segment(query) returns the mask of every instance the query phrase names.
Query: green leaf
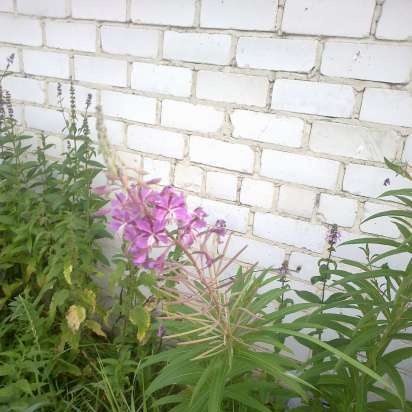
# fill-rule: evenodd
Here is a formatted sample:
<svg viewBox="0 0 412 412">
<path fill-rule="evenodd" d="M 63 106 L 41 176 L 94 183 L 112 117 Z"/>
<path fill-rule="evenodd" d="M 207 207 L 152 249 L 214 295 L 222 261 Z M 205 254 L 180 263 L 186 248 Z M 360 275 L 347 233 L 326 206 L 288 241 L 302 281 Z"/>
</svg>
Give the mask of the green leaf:
<svg viewBox="0 0 412 412">
<path fill-rule="evenodd" d="M 101 325 L 97 322 L 93 320 L 86 320 L 84 323 L 85 326 L 97 335 L 103 337 L 107 337 L 105 333 L 102 329 Z"/>
<path fill-rule="evenodd" d="M 295 292 L 299 297 L 308 302 L 317 304 L 319 303 L 320 305 L 321 301 L 320 297 L 313 293 L 308 291 L 301 291 L 295 290 Z"/>
<path fill-rule="evenodd" d="M 129 318 L 130 322 L 138 328 L 137 337 L 137 341 L 141 342 L 145 339 L 147 332 L 150 329 L 151 319 L 150 313 L 142 306 L 136 306 L 130 310 L 129 314 Z"/>
</svg>

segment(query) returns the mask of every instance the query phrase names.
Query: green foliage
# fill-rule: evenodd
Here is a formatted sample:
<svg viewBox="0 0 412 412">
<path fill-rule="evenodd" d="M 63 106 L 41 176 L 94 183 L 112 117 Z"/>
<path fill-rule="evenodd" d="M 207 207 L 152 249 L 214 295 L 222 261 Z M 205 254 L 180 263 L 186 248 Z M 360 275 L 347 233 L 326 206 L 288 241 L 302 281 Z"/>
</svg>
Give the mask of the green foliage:
<svg viewBox="0 0 412 412">
<path fill-rule="evenodd" d="M 344 244 L 360 246 L 365 256 L 365 262 L 343 260 L 338 264 L 330 259 L 324 267 L 324 275 L 327 281 L 333 276 L 336 280 L 330 284 L 339 290 L 323 302 L 321 307 L 312 314 L 300 319 L 309 322 L 319 323 L 327 336 L 333 336 L 327 342 L 350 356 L 358 358 L 364 365 L 380 374 L 385 376 L 385 384 L 380 384 L 352 367 L 341 362 L 333 362 L 327 352 L 316 352 L 309 361 L 309 368 L 302 376 L 320 390 L 319 394 L 314 393 L 316 400 L 312 401 L 316 406 L 299 407 L 298 411 L 315 411 L 332 410 L 337 412 L 402 411 L 412 411 L 412 402 L 408 401 L 403 378 L 398 369 L 399 363 L 412 357 L 412 349 L 403 343 L 412 340 L 410 329 L 412 325 L 411 298 L 412 294 L 412 233 L 411 228 L 412 208 L 412 189 L 407 189 L 386 191 L 380 198 L 395 201 L 397 208 L 370 216 L 365 221 L 378 219 L 384 217 L 389 218 L 398 227 L 402 240 L 398 241 L 384 238 L 366 238 L 349 241 Z M 400 167 L 387 161 L 387 165 L 396 172 L 408 178 L 409 174 Z M 403 267 L 393 266 L 397 258 L 402 258 L 407 260 Z M 372 248 L 379 247 L 377 253 L 372 253 Z M 338 268 L 343 264 L 345 269 Z"/>
</svg>

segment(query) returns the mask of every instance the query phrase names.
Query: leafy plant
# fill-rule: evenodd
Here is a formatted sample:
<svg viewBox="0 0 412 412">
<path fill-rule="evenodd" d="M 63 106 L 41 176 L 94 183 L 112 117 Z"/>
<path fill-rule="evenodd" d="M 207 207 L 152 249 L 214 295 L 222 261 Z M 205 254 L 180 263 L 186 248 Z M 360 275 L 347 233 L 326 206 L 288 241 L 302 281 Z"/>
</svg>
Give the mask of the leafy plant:
<svg viewBox="0 0 412 412">
<path fill-rule="evenodd" d="M 328 340 L 329 344 L 351 356 L 355 356 L 367 367 L 386 377 L 387 385 L 378 384 L 368 376 L 348 365 L 333 362 L 326 351 L 321 353 L 315 352 L 309 361 L 310 367 L 302 376 L 322 391 L 313 402 L 317 406 L 303 407 L 297 410 L 323 411 L 323 410 L 363 412 L 370 411 L 412 411 L 412 402 L 408 401 L 404 381 L 398 369 L 399 363 L 412 357 L 412 351 L 408 344 L 396 345 L 398 343 L 412 341 L 412 335 L 408 329 L 412 326 L 411 298 L 412 294 L 412 278 L 411 243 L 412 189 L 388 190 L 379 198 L 395 200 L 400 208 L 378 213 L 366 219 L 366 221 L 389 217 L 397 227 L 402 237 L 401 241 L 379 237 L 363 238 L 345 242 L 344 245 L 360 245 L 364 253 L 366 263 L 348 260 L 342 260 L 339 264 L 333 261 L 321 262 L 321 278 L 328 281 L 332 275 L 339 278 L 331 284 L 341 290 L 322 301 L 321 308 L 305 318 L 321 324 L 324 329 L 334 332 L 335 338 Z M 389 259 L 402 255 L 409 259 L 404 268 L 393 268 Z M 409 174 L 399 166 L 386 161 L 388 167 L 410 179 Z M 385 250 L 372 254 L 371 248 L 377 246 Z M 345 269 L 340 268 L 341 264 L 345 264 Z M 320 277 L 315 277 L 314 282 L 318 281 Z M 344 314 L 335 313 L 343 310 Z"/>
</svg>

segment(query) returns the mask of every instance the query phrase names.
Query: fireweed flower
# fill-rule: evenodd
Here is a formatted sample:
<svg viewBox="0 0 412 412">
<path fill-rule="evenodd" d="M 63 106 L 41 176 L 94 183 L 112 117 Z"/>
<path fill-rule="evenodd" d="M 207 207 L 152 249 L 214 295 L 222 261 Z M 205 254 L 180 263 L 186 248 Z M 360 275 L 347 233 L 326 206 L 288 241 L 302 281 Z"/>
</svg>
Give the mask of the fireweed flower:
<svg viewBox="0 0 412 412">
<path fill-rule="evenodd" d="M 111 218 L 110 225 L 111 229 L 118 233 L 127 245 L 127 251 L 134 265 L 159 272 L 163 272 L 168 264 L 167 258 L 171 249 L 177 246 L 183 249 L 193 248 L 195 243 L 202 244 L 212 235 L 219 241 L 221 237 L 225 235 L 226 225 L 223 220 L 218 220 L 214 226 L 207 228 L 206 215 L 203 209 L 199 207 L 192 211 L 188 208 L 184 195 L 169 185 L 160 190 L 153 189 L 153 183 L 158 183 L 158 180 L 136 184 L 123 185 L 124 190 L 115 193 L 109 207 L 102 209 L 101 214 L 106 214 Z M 209 266 L 214 262 L 203 249 L 189 251 L 194 255 L 198 256 L 202 265 Z M 103 193 L 106 189 L 98 187 L 95 192 Z"/>
</svg>

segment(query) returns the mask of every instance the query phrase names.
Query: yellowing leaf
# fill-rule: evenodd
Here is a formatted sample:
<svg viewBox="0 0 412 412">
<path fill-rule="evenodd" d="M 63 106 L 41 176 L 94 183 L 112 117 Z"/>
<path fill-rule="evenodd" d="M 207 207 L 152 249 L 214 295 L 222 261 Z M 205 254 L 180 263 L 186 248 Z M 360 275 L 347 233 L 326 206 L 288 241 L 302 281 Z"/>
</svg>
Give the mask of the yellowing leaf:
<svg viewBox="0 0 412 412">
<path fill-rule="evenodd" d="M 69 285 L 72 285 L 71 276 L 71 272 L 72 274 L 73 269 L 72 265 L 69 265 L 64 267 L 64 272 L 63 270 L 64 277 L 66 281 Z"/>
<path fill-rule="evenodd" d="M 73 332 L 75 332 L 79 330 L 81 323 L 85 320 L 86 316 L 86 310 L 82 306 L 72 305 L 71 305 L 66 315 L 66 318 L 69 329 Z"/>
<path fill-rule="evenodd" d="M 139 342 L 143 342 L 150 327 L 151 322 L 150 313 L 142 306 L 135 306 L 129 313 L 129 318 L 130 322 L 138 328 L 137 339 Z"/>
<path fill-rule="evenodd" d="M 85 326 L 97 335 L 103 337 L 107 337 L 105 333 L 102 329 L 101 325 L 97 322 L 93 320 L 86 320 L 85 322 Z"/>
<path fill-rule="evenodd" d="M 96 296 L 95 292 L 90 289 L 85 289 L 83 293 L 83 296 L 86 303 L 90 306 L 92 313 L 96 312 L 95 311 L 96 305 Z"/>
</svg>

